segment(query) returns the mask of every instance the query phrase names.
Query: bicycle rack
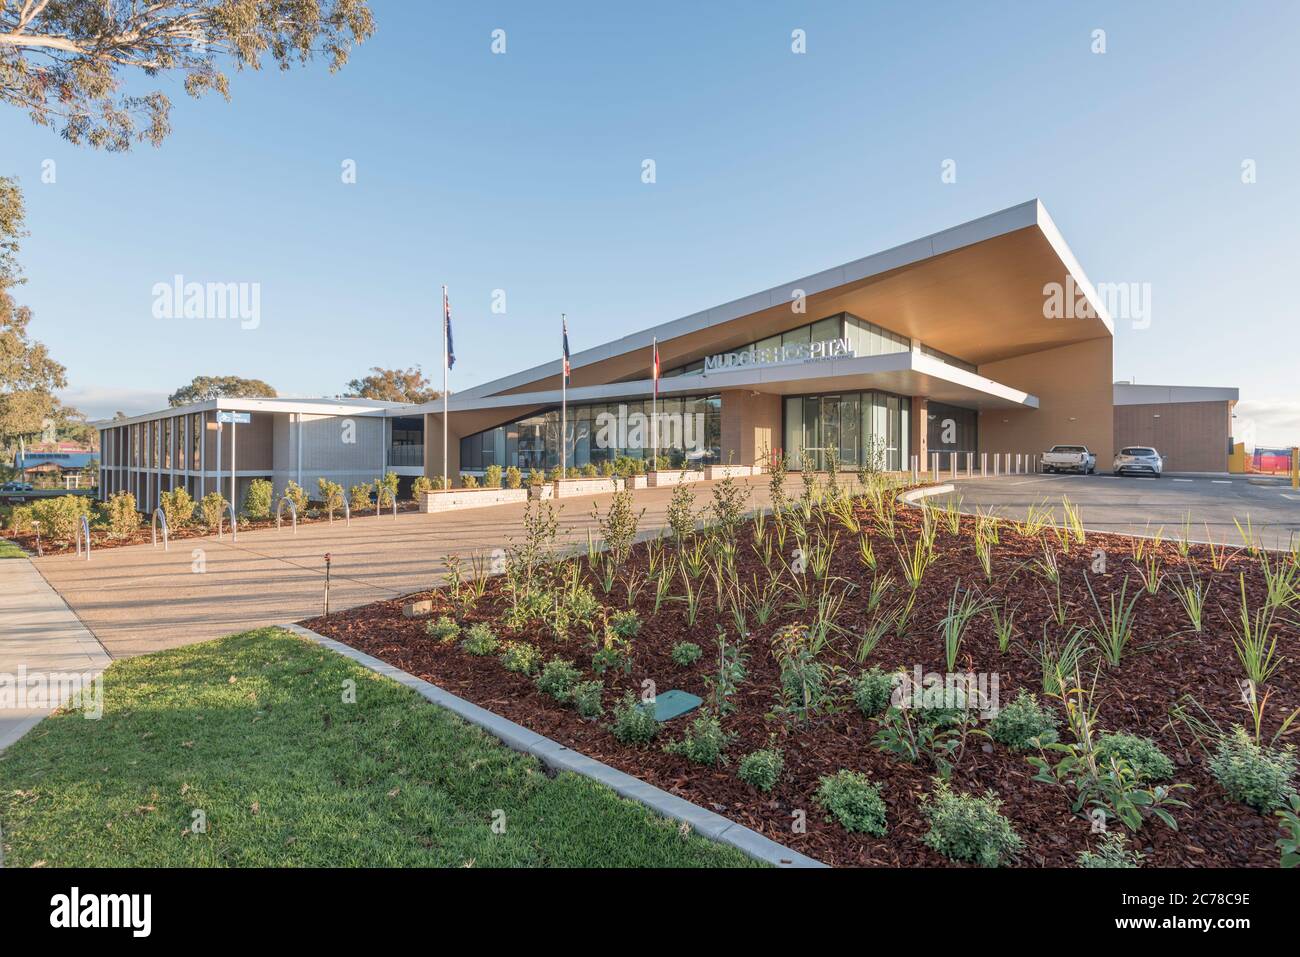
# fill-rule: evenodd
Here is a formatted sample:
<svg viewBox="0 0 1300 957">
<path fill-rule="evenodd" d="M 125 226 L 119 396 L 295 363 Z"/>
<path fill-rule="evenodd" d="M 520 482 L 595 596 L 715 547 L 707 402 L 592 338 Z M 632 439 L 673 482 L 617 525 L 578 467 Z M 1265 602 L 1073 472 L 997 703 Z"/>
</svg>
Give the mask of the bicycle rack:
<svg viewBox="0 0 1300 957">
<path fill-rule="evenodd" d="M 296 535 L 298 522 L 296 506 L 293 501 L 287 498 L 282 498 L 278 504 L 276 514 L 277 530 L 281 529 L 283 507 L 287 504 L 291 511 L 293 533 Z"/>
<path fill-rule="evenodd" d="M 76 537 L 77 555 L 82 556 L 82 542 L 84 536 L 84 551 L 85 559 L 89 562 L 91 554 L 91 549 L 90 532 L 88 518 L 84 515 L 79 518 L 75 531 Z"/>
<path fill-rule="evenodd" d="M 342 503 L 345 517 L 346 527 L 350 527 L 350 507 L 347 496 L 345 495 Z"/>
<path fill-rule="evenodd" d="M 237 541 L 237 519 L 232 503 L 222 501 L 225 508 L 225 512 L 229 515 L 230 521 L 230 527 L 232 535 L 232 542 Z M 218 539 L 222 539 L 222 519 L 218 519 Z"/>
<path fill-rule="evenodd" d="M 168 526 L 165 514 L 161 508 L 155 508 L 151 520 L 151 527 L 152 543 L 155 548 L 157 544 L 157 536 L 158 524 L 160 520 L 162 525 L 164 549 L 165 551 L 169 550 L 169 533 Z"/>
</svg>

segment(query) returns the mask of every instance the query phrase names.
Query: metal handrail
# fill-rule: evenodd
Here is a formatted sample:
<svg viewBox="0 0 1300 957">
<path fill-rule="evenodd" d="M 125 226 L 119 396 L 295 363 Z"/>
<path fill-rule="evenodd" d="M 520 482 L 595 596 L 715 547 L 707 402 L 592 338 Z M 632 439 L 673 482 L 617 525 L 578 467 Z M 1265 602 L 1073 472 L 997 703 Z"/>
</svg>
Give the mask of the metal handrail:
<svg viewBox="0 0 1300 957">
<path fill-rule="evenodd" d="M 290 507 L 291 513 L 293 533 L 296 535 L 298 523 L 298 518 L 296 506 L 290 498 L 283 497 L 277 506 L 276 514 L 277 530 L 281 529 L 283 507 L 287 504 Z"/>
<path fill-rule="evenodd" d="M 164 551 L 169 550 L 169 536 L 168 525 L 165 514 L 159 506 L 153 512 L 151 520 L 151 531 L 153 548 L 157 546 L 157 532 L 159 519 L 161 520 L 163 532 Z"/>
<path fill-rule="evenodd" d="M 81 556 L 82 550 L 81 542 L 84 534 L 85 548 L 85 559 L 89 562 L 91 553 L 91 544 L 89 522 L 87 516 L 81 515 L 75 529 L 77 552 L 78 556 Z"/>
</svg>

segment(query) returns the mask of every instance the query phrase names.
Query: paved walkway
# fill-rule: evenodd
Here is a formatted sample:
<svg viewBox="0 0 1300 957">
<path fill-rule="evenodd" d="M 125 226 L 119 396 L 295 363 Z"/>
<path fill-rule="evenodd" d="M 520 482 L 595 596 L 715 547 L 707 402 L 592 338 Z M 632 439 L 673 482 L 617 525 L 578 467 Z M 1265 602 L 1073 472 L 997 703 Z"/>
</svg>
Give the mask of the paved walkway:
<svg viewBox="0 0 1300 957">
<path fill-rule="evenodd" d="M 295 536 L 288 526 L 239 534 L 237 543 L 210 537 L 174 541 L 168 551 L 148 545 L 96 550 L 89 562 L 70 554 L 37 559 L 41 571 L 115 657 L 136 655 L 214 638 L 260 626 L 294 621 L 322 613 L 324 593 L 324 554 L 332 555 L 330 605 L 332 611 L 427 589 L 442 579 L 444 556 L 486 554 L 520 536 L 524 505 L 513 504 L 453 512 L 356 517 L 348 528 L 342 522 L 303 524 Z M 582 549 L 589 531 L 598 538 L 597 525 L 591 515 L 594 502 L 604 513 L 612 495 L 558 499 L 561 543 Z M 647 509 L 639 527 L 650 535 L 665 527 L 672 488 L 636 490 L 635 506 Z M 740 480 L 750 490 L 749 508 L 768 504 L 767 477 Z M 697 511 L 710 504 L 715 483 L 695 484 Z M 798 475 L 787 481 L 787 495 L 798 495 Z"/>
<path fill-rule="evenodd" d="M 26 703 L 14 687 L 20 675 L 25 673 L 29 678 L 53 673 L 68 674 L 99 673 L 111 660 L 104 649 L 27 558 L 0 559 L 0 681 L 4 686 L 0 694 L 14 700 L 0 700 L 0 751 L 13 743 L 53 709 L 46 707 L 14 707 Z"/>
</svg>

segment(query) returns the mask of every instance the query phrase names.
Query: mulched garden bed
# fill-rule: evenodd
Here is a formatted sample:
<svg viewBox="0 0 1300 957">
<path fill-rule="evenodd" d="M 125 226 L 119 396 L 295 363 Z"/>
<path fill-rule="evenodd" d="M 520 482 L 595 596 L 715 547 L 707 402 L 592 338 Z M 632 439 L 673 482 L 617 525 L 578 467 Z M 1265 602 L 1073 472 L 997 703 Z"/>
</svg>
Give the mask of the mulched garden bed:
<svg viewBox="0 0 1300 957">
<path fill-rule="evenodd" d="M 779 627 L 809 620 L 783 608 L 748 637 L 748 673 L 722 726 L 731 735 L 727 763 L 709 769 L 663 751 L 663 742 L 678 739 L 694 713 L 665 724 L 656 742 L 640 747 L 620 743 L 606 727 L 616 701 L 651 678 L 660 693 L 678 687 L 709 701 L 711 673 L 716 669 L 715 638 L 720 627 L 735 637 L 734 625 L 707 596 L 695 628 L 687 627 L 683 605 L 668 601 L 655 615 L 653 586 L 646 585 L 632 603 L 643 623 L 633 645 L 631 674 L 605 674 L 605 718 L 591 722 L 539 692 L 530 677 L 507 671 L 496 656 L 477 657 L 426 636 L 426 620 L 402 617 L 404 602 L 431 597 L 435 616 L 454 613 L 443 589 L 302 621 L 304 626 L 364 651 L 536 731 L 835 866 L 959 866 L 922 843 L 929 828 L 919 797 L 933 790 L 934 766 L 909 763 L 872 745 L 878 720 L 864 717 L 846 695 L 842 708 L 796 723 L 771 714 L 780 694 L 780 673 L 769 644 Z M 1170 707 L 1188 693 L 1223 727 L 1251 723 L 1242 701 L 1231 625 L 1239 611 L 1238 575 L 1244 575 L 1251 608 L 1262 604 L 1266 587 L 1256 559 L 1238 550 L 1216 572 L 1206 546 L 1190 545 L 1185 559 L 1173 542 L 1153 545 L 1171 576 L 1190 567 L 1209 585 L 1203 634 L 1193 633 L 1168 581 L 1159 593 L 1138 598 L 1133 643 L 1117 669 L 1102 664 L 1096 692 L 1102 729 L 1151 737 L 1178 767 L 1173 779 L 1195 787 L 1173 794 L 1190 806 L 1174 809 L 1178 831 L 1151 819 L 1128 840 L 1147 866 L 1277 867 L 1279 819 L 1229 799 L 1184 727 L 1170 726 Z M 972 545 L 975 519 L 966 516 L 956 536 L 939 522 L 936 559 L 919 588 L 915 611 L 903 638 L 889 630 L 862 666 L 854 662 L 855 636 L 831 638 L 829 655 L 850 676 L 867 667 L 945 672 L 944 649 L 939 627 L 957 581 L 1000 604 L 1006 599 L 1018 607 L 1015 640 L 1001 653 L 988 614 L 976 616 L 966 635 L 960 659 L 968 670 L 998 674 L 1003 708 L 1025 687 L 1047 704 L 1060 705 L 1042 695 L 1041 667 L 1030 646 L 1045 632 L 1059 636 L 1044 582 L 1027 564 L 1043 556 L 1042 540 L 1057 553 L 1070 624 L 1096 617 L 1085 574 L 1103 607 L 1128 576 L 1128 596 L 1141 589 L 1131 537 L 1094 533 L 1065 553 L 1050 530 L 1027 538 L 1003 520 L 993 554 L 993 582 L 987 584 Z M 1071 812 L 1073 792 L 1035 780 L 1025 755 L 974 737 L 951 776 L 952 789 L 977 794 L 993 789 L 1024 844 L 1018 866 L 1075 866 L 1079 852 L 1100 846 L 1089 819 Z M 820 777 L 844 769 L 867 772 L 888 806 L 888 832 L 883 838 L 849 832 L 828 818 L 814 800 Z M 532 641 L 544 654 L 574 661 L 589 680 L 592 645 L 584 634 L 558 640 L 540 623 L 516 632 L 501 624 L 506 598 L 501 579 L 493 578 L 482 601 L 459 618 L 464 626 L 487 621 L 500 639 Z M 1300 704 L 1300 632 L 1290 618 L 1275 628 L 1284 665 L 1269 686 L 1265 738 Z M 836 623 L 859 636 L 873 615 L 864 606 L 872 575 L 858 558 L 857 535 L 827 526 L 839 538 L 830 573 L 856 585 Z M 735 774 L 741 756 L 774 742 L 784 751 L 785 771 L 772 793 L 763 795 Z M 880 563 L 895 579 L 882 608 L 906 594 L 894 545 L 872 522 L 865 499 L 855 507 Z M 738 562 L 741 582 L 770 575 L 754 548 L 752 522 L 739 532 Z M 704 658 L 689 667 L 677 666 L 669 656 L 674 643 L 689 640 L 701 646 Z M 912 543 L 920 532 L 920 510 L 899 507 L 896 534 Z M 618 583 L 607 596 L 589 571 L 589 586 L 611 612 L 627 607 L 625 589 Z M 645 544 L 636 546 L 620 574 L 645 576 L 647 560 Z M 792 832 L 793 813 L 806 812 L 807 833 Z M 1107 572 L 1093 573 L 1098 548 L 1105 553 Z"/>
<path fill-rule="evenodd" d="M 91 529 L 92 550 L 108 549 L 149 543 L 153 541 L 150 521 L 142 519 L 142 524 L 130 537 L 113 537 L 103 529 Z M 168 537 L 170 541 L 215 537 L 216 533 L 196 523 L 190 526 L 169 529 Z M 42 534 L 41 549 L 42 555 L 60 555 L 76 551 L 75 540 L 51 539 Z M 15 534 L 5 531 L 4 537 L 14 542 L 31 554 L 36 555 L 36 537 L 34 533 Z M 275 519 L 249 520 L 241 517 L 238 532 L 244 532 L 277 527 Z M 323 513 L 315 516 L 301 515 L 298 521 L 299 526 L 328 523 L 329 517 Z M 398 503 L 397 511 L 401 513 L 418 511 L 418 504 L 412 501 Z M 356 513 L 353 519 L 374 518 L 374 509 L 361 513 Z M 286 528 L 293 523 L 286 508 L 282 523 Z M 381 517 L 391 517 L 392 511 L 390 507 L 382 511 Z M 336 512 L 334 522 L 345 522 L 340 512 Z M 223 523 L 223 536 L 229 535 L 229 525 Z M 161 542 L 162 534 L 160 525 L 158 535 Z"/>
</svg>

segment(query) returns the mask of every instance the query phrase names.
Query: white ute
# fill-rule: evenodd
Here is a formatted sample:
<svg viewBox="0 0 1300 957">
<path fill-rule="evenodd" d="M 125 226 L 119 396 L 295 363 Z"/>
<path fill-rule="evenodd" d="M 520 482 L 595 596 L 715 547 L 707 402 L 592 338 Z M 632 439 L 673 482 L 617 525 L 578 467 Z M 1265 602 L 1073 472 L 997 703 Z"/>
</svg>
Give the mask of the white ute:
<svg viewBox="0 0 1300 957">
<path fill-rule="evenodd" d="M 1062 471 L 1077 471 L 1084 474 L 1092 474 L 1096 467 L 1096 455 L 1088 451 L 1087 447 L 1080 445 L 1057 445 L 1041 455 L 1041 467 L 1043 471 L 1051 473 Z"/>
</svg>

